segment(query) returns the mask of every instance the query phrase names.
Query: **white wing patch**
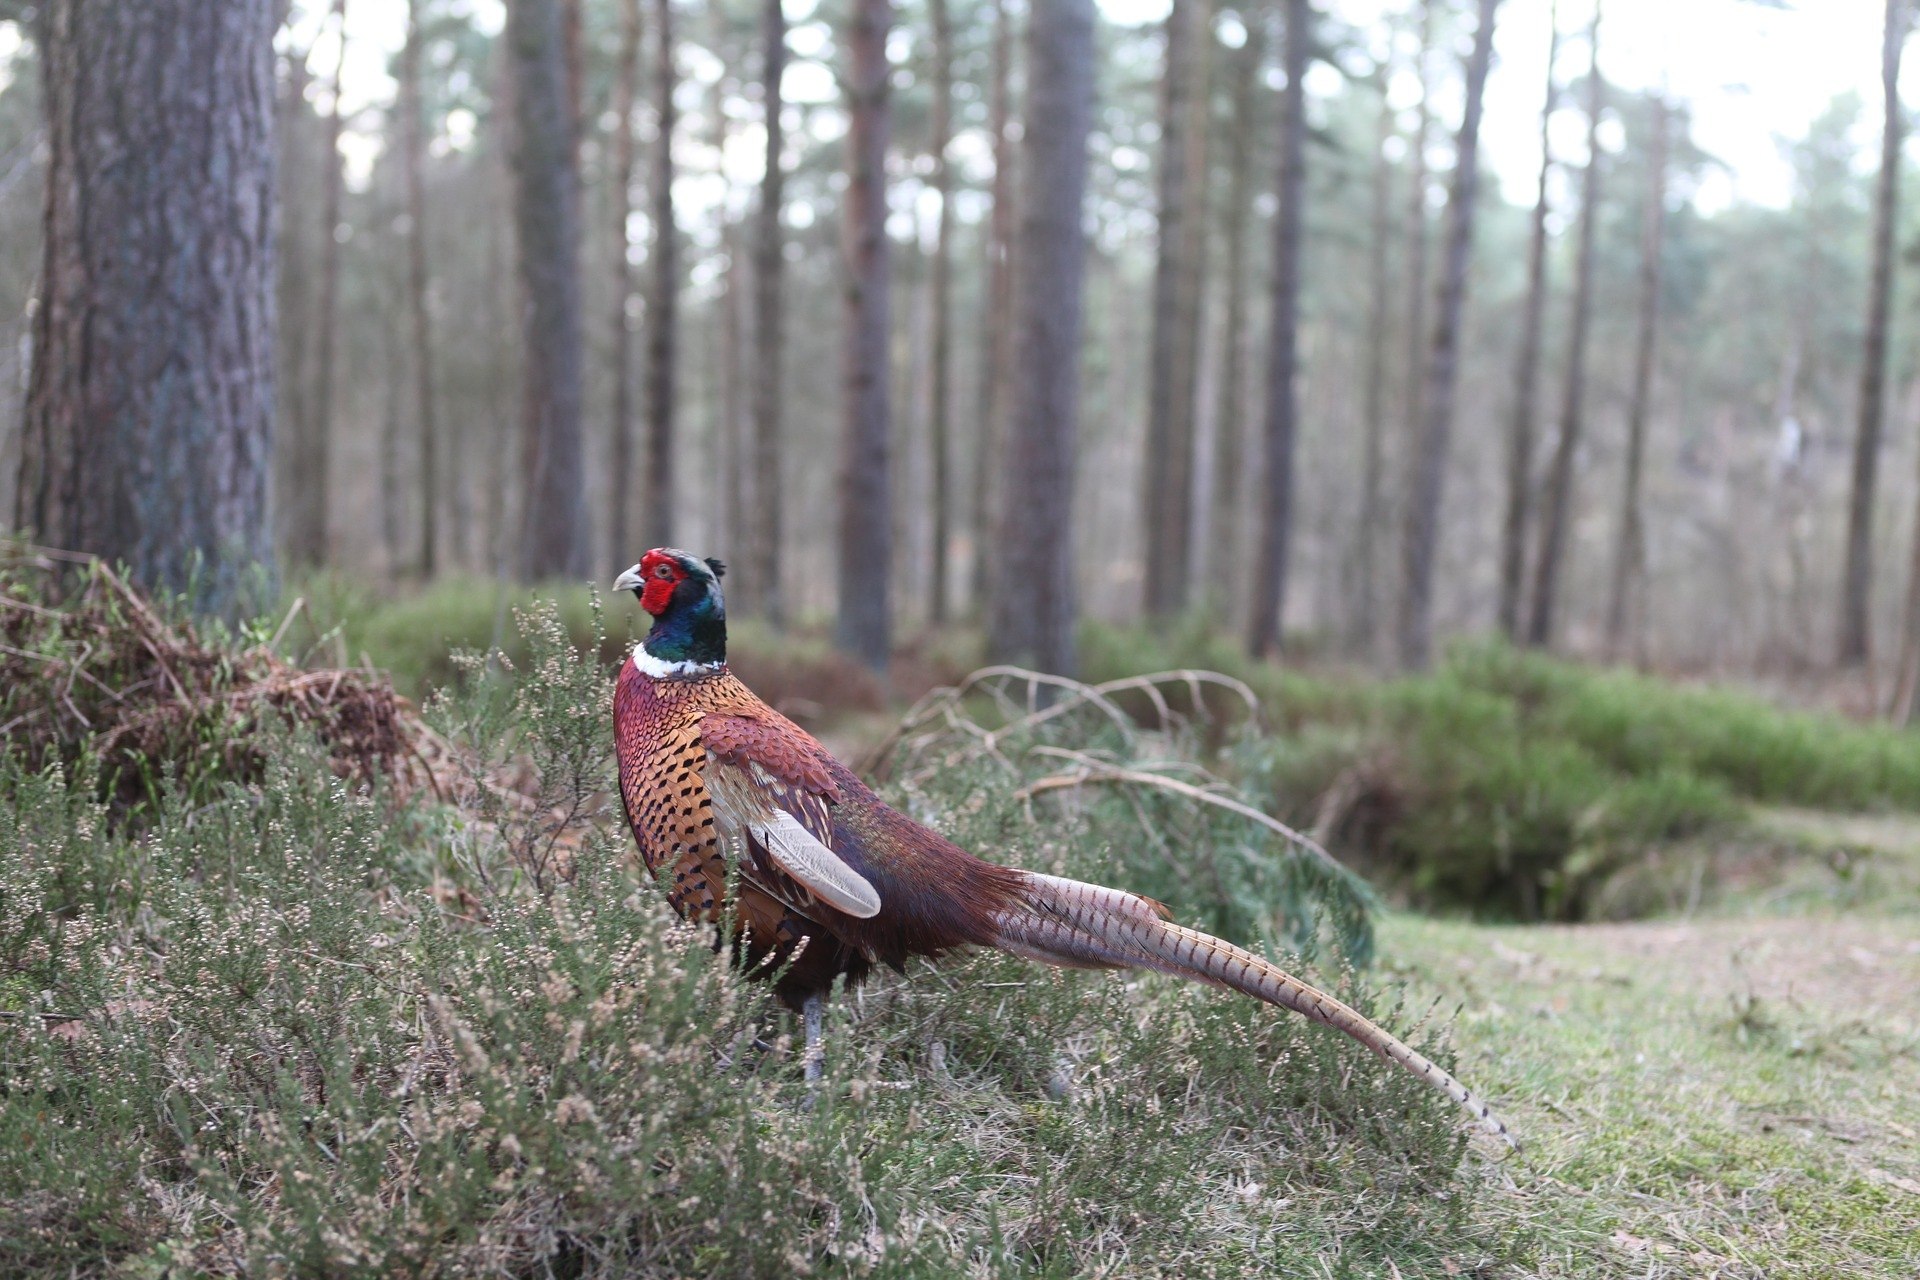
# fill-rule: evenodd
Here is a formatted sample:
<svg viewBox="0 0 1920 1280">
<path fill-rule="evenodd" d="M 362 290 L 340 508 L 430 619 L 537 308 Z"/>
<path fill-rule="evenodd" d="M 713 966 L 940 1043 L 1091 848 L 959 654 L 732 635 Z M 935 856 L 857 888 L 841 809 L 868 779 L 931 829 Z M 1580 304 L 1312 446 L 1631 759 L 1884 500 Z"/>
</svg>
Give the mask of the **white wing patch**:
<svg viewBox="0 0 1920 1280">
<path fill-rule="evenodd" d="M 868 918 L 878 914 L 882 901 L 872 884 L 816 838 L 790 813 L 776 807 L 765 820 L 749 822 L 748 828 L 779 867 L 823 901 L 850 916 Z"/>
</svg>

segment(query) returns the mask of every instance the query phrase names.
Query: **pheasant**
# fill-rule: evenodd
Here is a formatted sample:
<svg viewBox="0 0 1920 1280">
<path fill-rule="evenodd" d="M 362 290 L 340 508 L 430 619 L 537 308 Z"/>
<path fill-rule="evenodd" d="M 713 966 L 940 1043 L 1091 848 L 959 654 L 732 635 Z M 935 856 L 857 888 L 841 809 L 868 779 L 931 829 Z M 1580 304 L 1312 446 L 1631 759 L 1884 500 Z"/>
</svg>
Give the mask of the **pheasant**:
<svg viewBox="0 0 1920 1280">
<path fill-rule="evenodd" d="M 1453 1076 L 1347 1005 L 1244 949 L 1170 921 L 1162 904 L 1124 891 L 982 861 L 894 810 L 807 733 L 763 702 L 727 669 L 723 563 L 660 547 L 618 576 L 614 588 L 633 591 L 654 623 L 621 669 L 612 704 L 624 810 L 642 858 L 682 919 L 719 925 L 730 915 L 737 959 L 756 974 L 773 974 L 776 995 L 804 1019 L 806 1079 L 821 1075 L 821 1012 L 836 979 L 858 984 L 879 962 L 901 971 L 910 956 L 934 958 L 964 946 L 988 946 L 1065 968 L 1150 969 L 1237 991 L 1337 1029 L 1444 1092 L 1511 1147 L 1506 1125 Z"/>
</svg>

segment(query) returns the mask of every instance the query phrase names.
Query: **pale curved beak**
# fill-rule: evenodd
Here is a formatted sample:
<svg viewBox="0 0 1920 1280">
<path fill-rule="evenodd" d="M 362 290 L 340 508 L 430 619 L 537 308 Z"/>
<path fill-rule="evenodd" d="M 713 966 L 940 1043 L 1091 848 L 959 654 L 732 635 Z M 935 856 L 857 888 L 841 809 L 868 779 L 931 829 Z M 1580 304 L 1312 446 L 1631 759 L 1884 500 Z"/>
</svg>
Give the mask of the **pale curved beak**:
<svg viewBox="0 0 1920 1280">
<path fill-rule="evenodd" d="M 645 587 L 639 564 L 635 564 L 624 571 L 615 579 L 613 586 L 616 591 L 637 591 Z"/>
</svg>

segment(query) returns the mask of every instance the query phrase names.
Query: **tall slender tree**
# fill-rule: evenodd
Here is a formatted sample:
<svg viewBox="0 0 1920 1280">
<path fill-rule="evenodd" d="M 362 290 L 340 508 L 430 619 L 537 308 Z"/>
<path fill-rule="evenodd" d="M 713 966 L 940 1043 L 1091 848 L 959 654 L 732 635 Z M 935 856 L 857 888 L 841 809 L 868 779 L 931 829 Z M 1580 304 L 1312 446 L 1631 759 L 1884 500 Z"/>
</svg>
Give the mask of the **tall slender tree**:
<svg viewBox="0 0 1920 1280">
<path fill-rule="evenodd" d="M 1277 651 L 1282 631 L 1293 517 L 1294 457 L 1297 406 L 1296 387 L 1306 124 L 1304 82 L 1308 58 L 1310 10 L 1307 0 L 1286 0 L 1284 42 L 1285 83 L 1279 151 L 1278 208 L 1275 227 L 1271 330 L 1259 528 L 1247 647 L 1256 658 Z"/>
<path fill-rule="evenodd" d="M 1889 321 L 1895 270 L 1894 241 L 1897 220 L 1902 143 L 1905 121 L 1898 88 L 1900 66 L 1909 20 L 1909 0 L 1887 0 L 1883 33 L 1882 78 L 1884 117 L 1880 171 L 1875 195 L 1872 252 L 1858 414 L 1848 507 L 1837 657 L 1841 665 L 1857 665 L 1866 661 L 1870 648 L 1870 612 L 1873 511 L 1881 436 L 1883 429 Z"/>
<path fill-rule="evenodd" d="M 784 600 L 780 578 L 784 511 L 781 442 L 783 335 L 782 287 L 784 274 L 782 223 L 784 166 L 784 143 L 782 82 L 786 58 L 786 25 L 782 0 L 764 0 L 762 27 L 763 57 L 762 92 L 765 140 L 764 172 L 755 226 L 754 269 L 754 327 L 756 352 L 752 392 L 752 455 L 748 539 L 750 575 L 747 603 L 775 626 L 784 624 Z"/>
<path fill-rule="evenodd" d="M 1191 88 L 1181 126 L 1186 190 L 1183 202 L 1188 215 L 1182 220 L 1181 276 L 1177 293 L 1172 378 L 1175 424 L 1188 474 L 1182 488 L 1184 558 L 1176 567 L 1183 584 L 1203 582 L 1198 570 L 1204 559 L 1197 541 L 1207 530 L 1206 505 L 1198 489 L 1200 433 L 1199 396 L 1212 218 L 1212 140 L 1214 121 L 1214 76 L 1218 41 L 1214 32 L 1219 0 L 1201 0 L 1190 49 Z M 1180 607 L 1190 604 L 1195 594 L 1191 585 L 1182 585 Z"/>
<path fill-rule="evenodd" d="M 1466 99 L 1457 140 L 1434 325 L 1420 399 L 1422 419 L 1414 457 L 1402 548 L 1403 578 L 1398 629 L 1400 661 L 1408 669 L 1421 669 L 1430 661 L 1433 578 L 1458 375 L 1459 336 L 1473 239 L 1478 185 L 1478 138 L 1498 0 L 1478 0 L 1477 30 L 1466 68 Z"/>
<path fill-rule="evenodd" d="M 607 504 L 610 564 L 634 556 L 629 519 L 633 500 L 632 321 L 634 294 L 631 255 L 632 186 L 635 154 L 633 118 L 636 106 L 643 26 L 641 0 L 621 0 L 621 33 L 614 85 L 609 264 L 613 295 L 609 325 L 612 392 Z"/>
<path fill-rule="evenodd" d="M 743 271 L 740 265 L 739 227 L 732 213 L 731 180 L 725 161 L 734 123 L 727 105 L 735 93 L 729 13 L 725 5 L 709 6 L 708 51 L 719 65 L 709 85 L 703 110 L 710 130 L 708 144 L 715 158 L 711 178 L 717 190 L 716 206 L 718 275 L 717 292 L 707 307 L 710 360 L 710 383 L 716 391 L 709 399 L 711 418 L 709 437 L 716 458 L 719 483 L 710 511 L 709 537 L 713 544 L 728 549 L 742 544 L 746 515 L 743 393 L 745 380 L 741 312 Z"/>
<path fill-rule="evenodd" d="M 1249 327 L 1247 317 L 1249 289 L 1248 242 L 1255 192 L 1254 172 L 1258 125 L 1258 80 L 1264 53 L 1263 25 L 1257 12 L 1244 13 L 1247 38 L 1233 57 L 1230 72 L 1231 121 L 1226 143 L 1228 182 L 1223 244 L 1225 297 L 1223 311 L 1222 354 L 1215 448 L 1213 518 L 1208 559 L 1216 600 L 1229 603 L 1244 588 L 1245 478 L 1244 459 L 1250 436 L 1246 398 Z"/>
<path fill-rule="evenodd" d="M 1519 642 L 1527 537 L 1532 505 L 1537 384 L 1547 286 L 1548 223 L 1550 208 L 1549 187 L 1553 163 L 1550 126 L 1557 99 L 1555 70 L 1559 41 L 1556 0 L 1549 8 L 1549 42 L 1545 92 L 1540 124 L 1541 162 L 1529 244 L 1527 280 L 1508 438 L 1505 503 L 1503 515 L 1497 617 L 1502 632 L 1511 642 Z"/>
<path fill-rule="evenodd" d="M 843 386 L 845 418 L 840 461 L 837 640 L 840 646 L 874 669 L 884 669 L 889 657 L 891 624 L 892 520 L 890 492 L 889 260 L 886 230 L 885 166 L 890 114 L 890 71 L 887 44 L 893 16 L 892 0 L 854 0 L 847 38 L 848 64 L 844 80 L 849 116 L 847 147 L 848 180 L 843 215 L 846 315 Z"/>
<path fill-rule="evenodd" d="M 1144 545 L 1144 605 L 1149 614 L 1177 613 L 1188 601 L 1194 446 L 1192 387 L 1182 366 L 1187 350 L 1186 329 L 1195 320 L 1187 298 L 1198 289 L 1192 225 L 1205 221 L 1195 197 L 1204 194 L 1204 173 L 1196 183 L 1195 131 L 1190 128 L 1191 99 L 1205 89 L 1197 84 L 1198 46 L 1208 39 L 1209 0 L 1174 0 L 1166 24 L 1163 88 L 1161 100 L 1158 247 L 1153 290 L 1147 430 L 1143 475 Z"/>
<path fill-rule="evenodd" d="M 983 239 L 987 281 L 981 312 L 982 323 L 980 379 L 971 517 L 973 549 L 971 596 L 977 605 L 989 598 L 993 560 L 985 549 L 997 526 L 995 472 L 1002 458 L 1013 351 L 1012 340 L 1015 173 L 1011 127 L 1011 89 L 1014 42 L 1008 0 L 994 0 L 988 120 L 993 167 L 986 235 Z"/>
<path fill-rule="evenodd" d="M 159 0 L 125 5 L 53 0 L 42 15 L 42 73 L 47 155 L 42 263 L 29 389 L 23 419 L 15 523 L 59 545 L 125 561 L 145 586 L 192 592 L 191 604 L 205 612 L 234 612 L 254 571 L 273 566 L 268 500 L 275 390 L 275 101 L 272 45 L 280 11 L 274 0 Z"/>
<path fill-rule="evenodd" d="M 1083 222 L 1096 65 L 1093 0 L 1048 0 L 1030 12 L 1026 44 L 1029 79 L 1024 125 L 1026 187 L 1020 229 L 1015 392 L 1002 478 L 1005 494 L 998 534 L 986 552 L 997 561 L 988 606 L 988 651 L 992 658 L 1068 675 L 1075 670 L 1076 597 L 1071 536 L 1086 249 Z"/>
<path fill-rule="evenodd" d="M 515 203 L 522 297 L 524 501 L 521 520 L 520 571 L 527 578 L 584 575 L 588 570 L 588 529 L 584 511 L 581 436 L 582 313 L 579 276 L 580 198 L 575 114 L 569 90 L 564 15 L 560 0 L 510 0 L 507 27 L 513 86 Z"/>
<path fill-rule="evenodd" d="M 672 185 L 675 172 L 673 143 L 677 120 L 674 94 L 677 84 L 672 0 L 656 0 L 654 30 L 656 56 L 653 79 L 655 134 L 650 180 L 653 230 L 651 253 L 652 283 L 648 299 L 646 355 L 646 443 L 644 533 L 648 546 L 667 546 L 674 538 L 676 485 L 675 466 L 676 369 L 678 338 L 679 244 Z"/>
<path fill-rule="evenodd" d="M 1597 0 L 1589 29 L 1590 58 L 1586 101 L 1588 155 L 1583 173 L 1568 351 L 1558 434 L 1550 468 L 1526 637 L 1527 644 L 1542 648 L 1552 643 L 1558 594 L 1573 499 L 1574 471 L 1585 411 L 1585 371 L 1591 318 L 1595 252 L 1595 231 L 1598 218 L 1603 157 L 1598 134 L 1605 105 L 1604 82 L 1597 61 L 1601 8 Z"/>
<path fill-rule="evenodd" d="M 1392 63 L 1383 61 L 1375 73 L 1379 98 L 1372 178 L 1368 276 L 1367 362 L 1363 388 L 1362 469 L 1353 588 L 1355 595 L 1353 639 L 1370 654 L 1376 639 L 1379 588 L 1376 550 L 1382 533 L 1388 369 L 1392 167 L 1387 158 L 1387 145 L 1395 133 L 1395 118 L 1388 92 Z"/>
<path fill-rule="evenodd" d="M 1435 21 L 1435 0 L 1420 0 L 1417 34 L 1416 67 L 1419 96 L 1416 105 L 1416 122 L 1410 145 L 1411 182 L 1407 209 L 1405 286 L 1407 290 L 1406 309 L 1403 410 L 1407 441 L 1416 440 L 1421 428 L 1421 405 L 1427 340 L 1426 305 L 1428 297 L 1429 221 L 1428 203 L 1431 174 L 1429 155 L 1433 117 L 1431 71 Z"/>
<path fill-rule="evenodd" d="M 402 51 L 399 84 L 402 144 L 408 218 L 408 283 L 413 369 L 415 378 L 418 475 L 418 569 L 422 579 L 431 579 L 438 570 L 438 451 L 427 248 L 424 121 L 421 87 L 421 60 L 425 36 L 421 20 L 422 0 L 409 0 L 407 38 Z"/>
<path fill-rule="evenodd" d="M 952 30 L 947 0 L 928 0 L 932 31 L 932 136 L 929 144 L 934 163 L 933 183 L 939 204 L 930 284 L 931 340 L 929 443 L 931 459 L 931 560 L 929 576 L 929 619 L 935 626 L 945 622 L 948 608 L 952 527 L 952 448 L 950 439 L 952 174 L 948 159 L 952 128 Z"/>
<path fill-rule="evenodd" d="M 1641 492 L 1647 423 L 1650 407 L 1660 309 L 1670 117 L 1670 109 L 1663 99 L 1652 101 L 1646 205 L 1643 209 L 1637 328 L 1633 375 L 1628 414 L 1628 435 L 1619 520 L 1606 623 L 1606 641 L 1609 655 L 1618 659 L 1626 642 L 1629 623 L 1630 596 L 1645 570 L 1645 538 Z"/>
<path fill-rule="evenodd" d="M 306 397 L 307 411 L 295 418 L 288 473 L 300 482 L 287 488 L 281 500 L 286 518 L 288 558 L 296 565 L 311 567 L 327 563 L 334 367 L 337 332 L 340 254 L 339 228 L 343 175 L 339 146 L 342 127 L 341 87 L 347 50 L 346 0 L 334 0 L 331 13 L 336 40 L 323 133 L 319 293 L 310 394 Z"/>
</svg>

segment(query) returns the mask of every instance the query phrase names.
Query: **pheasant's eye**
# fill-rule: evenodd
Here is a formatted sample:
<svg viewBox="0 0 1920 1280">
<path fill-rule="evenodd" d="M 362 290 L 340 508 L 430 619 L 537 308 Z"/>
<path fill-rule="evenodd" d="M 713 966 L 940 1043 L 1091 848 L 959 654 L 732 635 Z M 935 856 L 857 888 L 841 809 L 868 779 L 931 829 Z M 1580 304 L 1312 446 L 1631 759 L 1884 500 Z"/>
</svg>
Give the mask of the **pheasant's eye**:
<svg viewBox="0 0 1920 1280">
<path fill-rule="evenodd" d="M 656 578 L 664 581 L 673 579 L 673 572 L 672 567 L 666 564 L 662 564 L 655 567 L 654 574 Z"/>
</svg>

